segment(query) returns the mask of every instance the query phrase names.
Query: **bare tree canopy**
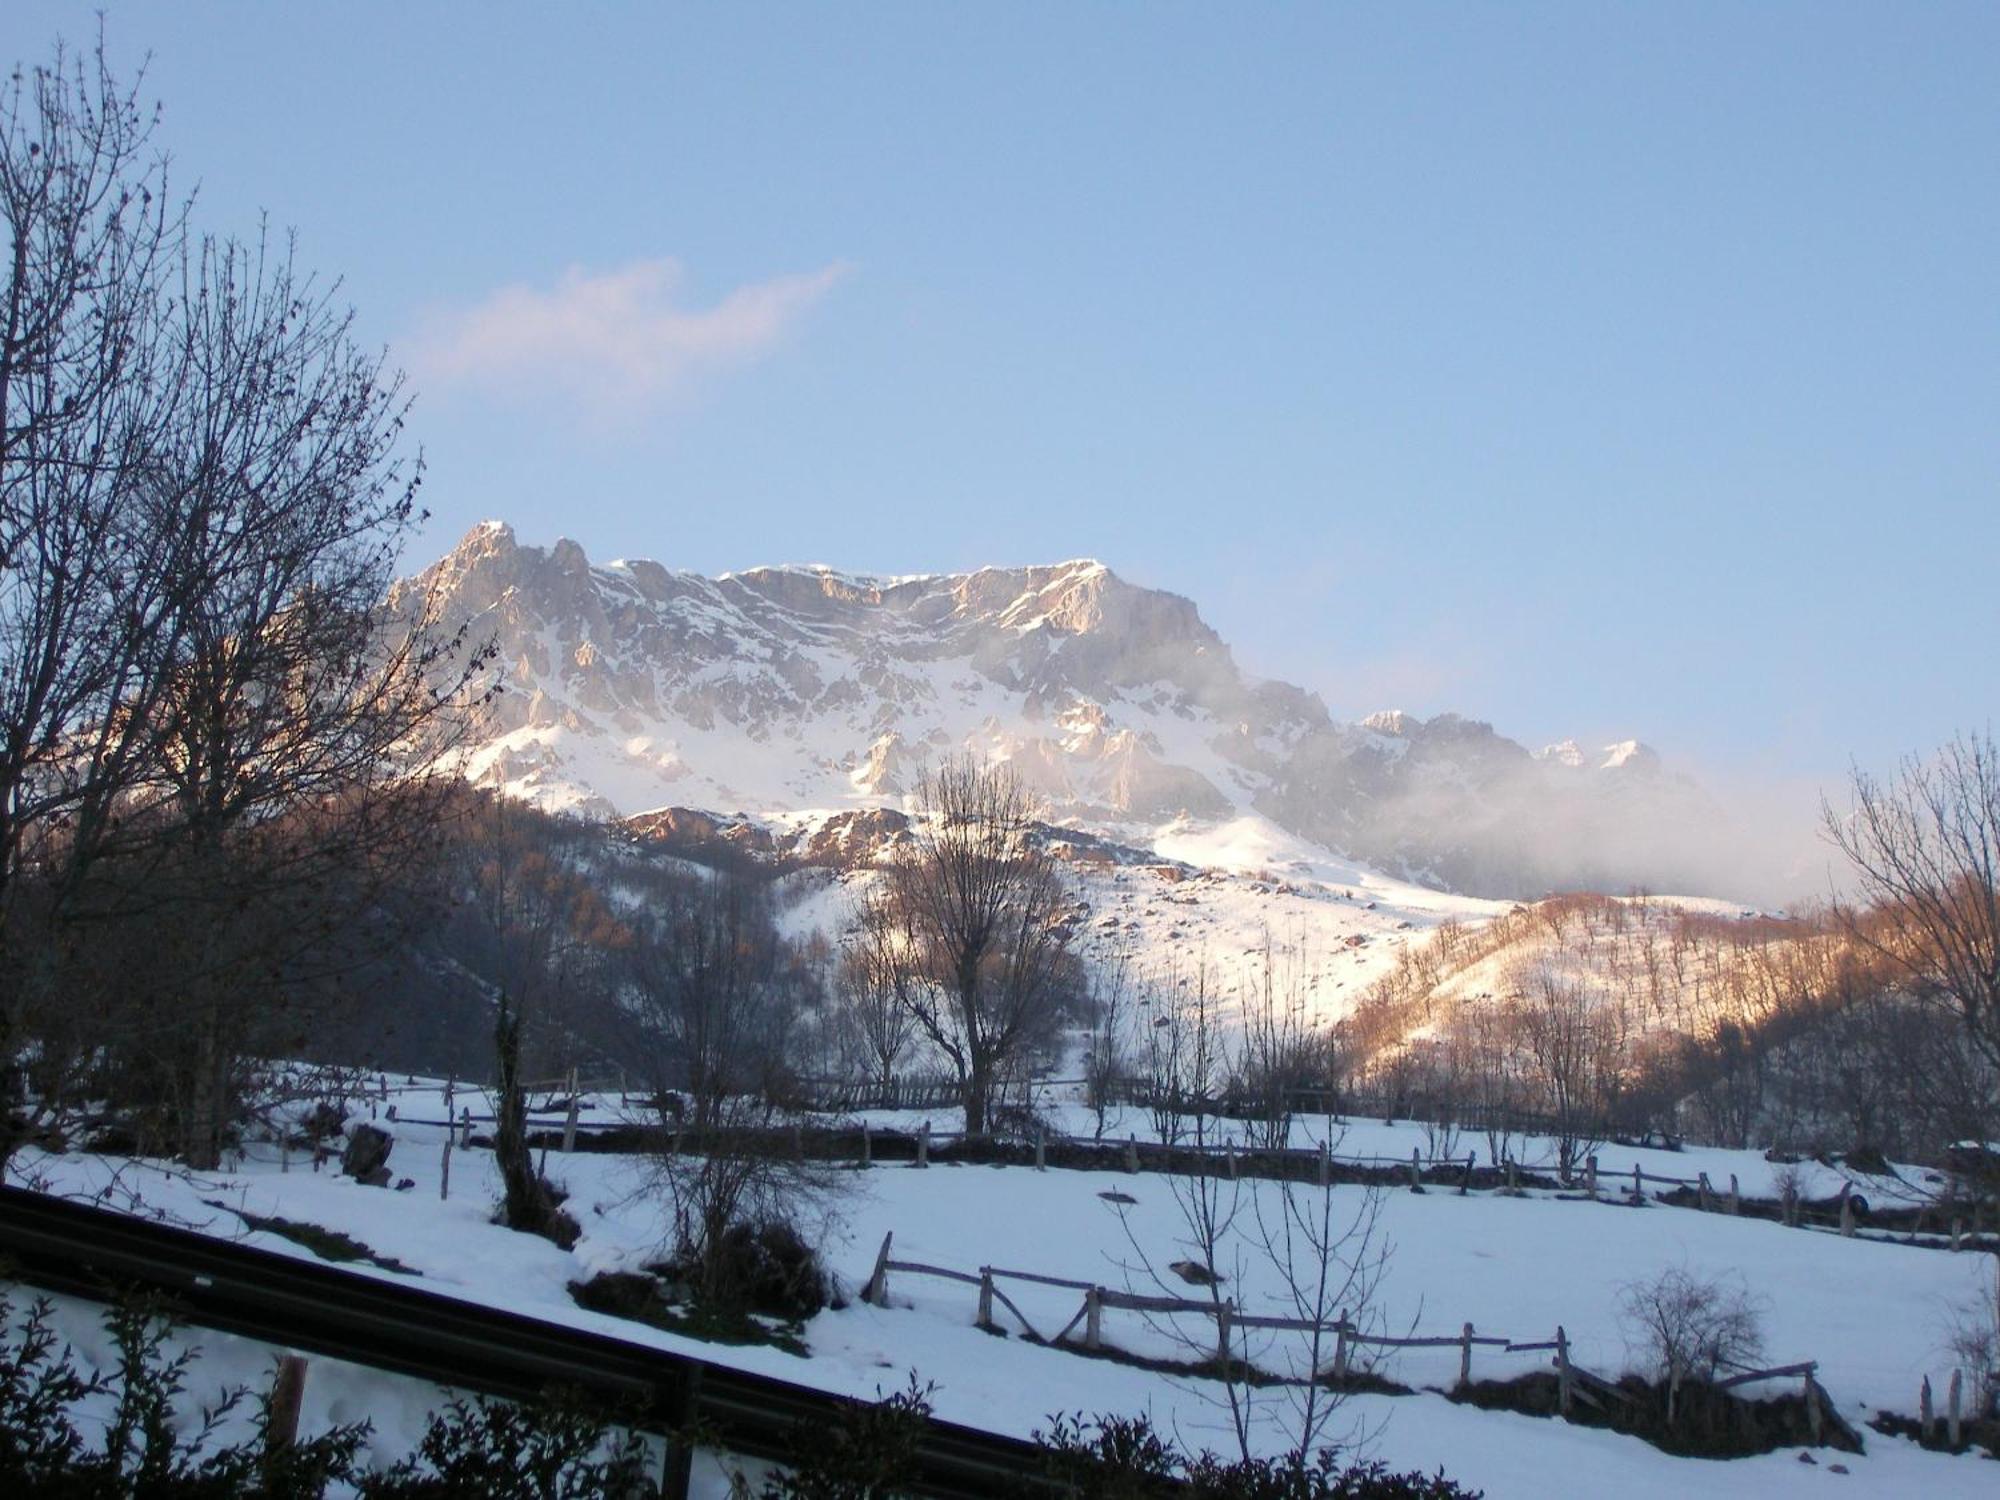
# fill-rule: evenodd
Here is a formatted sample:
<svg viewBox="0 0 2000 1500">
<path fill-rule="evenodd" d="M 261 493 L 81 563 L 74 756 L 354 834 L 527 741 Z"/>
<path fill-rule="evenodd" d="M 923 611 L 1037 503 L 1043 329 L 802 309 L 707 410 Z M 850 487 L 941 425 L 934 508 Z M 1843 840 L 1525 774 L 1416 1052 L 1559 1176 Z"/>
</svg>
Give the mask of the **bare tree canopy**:
<svg viewBox="0 0 2000 1500">
<path fill-rule="evenodd" d="M 1070 895 L 1059 864 L 1035 836 L 1037 804 L 1011 768 L 957 756 L 924 774 L 917 795 L 918 815 L 911 838 L 898 848 L 862 914 L 864 950 L 894 967 L 884 983 L 909 1009 L 923 1033 L 951 1063 L 960 1084 L 968 1133 L 989 1129 L 991 1108 L 1005 1071 L 1055 1015 L 1073 966 L 1065 917 Z"/>
<path fill-rule="evenodd" d="M 0 301 L 0 1063 L 30 1052 L 45 1070 L 126 1044 L 129 1066 L 152 1073 L 167 1125 L 159 1145 L 206 1166 L 220 1151 L 249 1014 L 276 1015 L 314 968 L 343 953 L 383 874 L 406 862 L 432 822 L 412 751 L 435 754 L 451 703 L 472 667 L 421 600 L 390 616 L 383 607 L 402 547 L 416 524 L 421 460 L 404 452 L 401 379 L 353 338 L 353 315 L 262 230 L 246 242 L 190 232 L 190 200 L 171 197 L 149 110 L 111 74 L 100 44 L 87 60 L 58 46 L 48 66 L 18 69 L 0 89 L 0 210 L 9 251 Z M 122 945 L 148 959 L 126 974 L 104 960 Z M 73 1047 L 50 1046 L 50 1024 L 75 1032 Z"/>
<path fill-rule="evenodd" d="M 1844 911 L 1845 923 L 1857 940 L 1883 957 L 1917 997 L 1951 1004 L 1963 1019 L 1970 1039 L 1990 1063 L 2000 1067 L 2000 814 L 2000 751 L 1989 732 L 1960 734 L 1929 758 L 1908 760 L 1886 781 L 1857 770 L 1852 777 L 1852 808 L 1843 814 L 1829 804 L 1822 809 L 1826 835 L 1848 860 L 1873 911 Z"/>
</svg>

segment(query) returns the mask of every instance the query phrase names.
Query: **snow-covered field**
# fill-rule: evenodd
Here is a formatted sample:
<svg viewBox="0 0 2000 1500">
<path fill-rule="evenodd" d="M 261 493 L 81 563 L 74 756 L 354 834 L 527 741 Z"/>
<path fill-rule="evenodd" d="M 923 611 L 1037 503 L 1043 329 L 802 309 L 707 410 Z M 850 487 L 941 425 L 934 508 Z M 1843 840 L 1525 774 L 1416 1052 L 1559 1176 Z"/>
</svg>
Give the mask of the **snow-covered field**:
<svg viewBox="0 0 2000 1500">
<path fill-rule="evenodd" d="M 665 1223 L 642 1161 L 602 1154 L 550 1155 L 549 1174 L 567 1185 L 584 1235 L 572 1252 L 489 1224 L 497 1189 L 489 1152 L 454 1151 L 449 1202 L 438 1198 L 444 1131 L 408 1121 L 398 1124 L 391 1170 L 416 1182 L 407 1193 L 367 1188 L 294 1159 L 288 1172 L 262 1147 L 236 1170 L 196 1179 L 151 1165 L 80 1156 L 19 1158 L 15 1172 L 67 1193 L 94 1193 L 117 1178 L 112 1197 L 289 1255 L 309 1253 L 206 1202 L 338 1228 L 421 1273 L 426 1288 L 728 1362 L 859 1398 L 902 1387 L 908 1371 L 935 1383 L 940 1416 L 1025 1436 L 1060 1412 L 1148 1412 L 1191 1445 L 1226 1443 L 1216 1386 L 978 1332 L 973 1288 L 899 1274 L 887 1309 L 853 1303 L 807 1324 L 808 1359 L 766 1347 L 710 1346 L 577 1308 L 566 1286 L 598 1271 L 636 1267 L 658 1255 Z M 1738 1277 L 1761 1306 L 1771 1362 L 1813 1359 L 1845 1419 L 1859 1429 L 1878 1406 L 1910 1411 L 1922 1376 L 1941 1384 L 1953 1311 L 1991 1285 L 1993 1258 L 1869 1242 L 1713 1213 L 1435 1191 L 1381 1193 L 1377 1236 L 1390 1252 L 1371 1312 L 1376 1326 L 1395 1333 L 1456 1334 L 1463 1323 L 1520 1341 L 1547 1339 L 1563 1324 L 1581 1364 L 1609 1377 L 1641 1362 L 1618 1309 L 1623 1288 L 1674 1267 Z M 987 1264 L 1143 1291 L 1157 1290 L 1142 1270 L 1186 1255 L 1188 1238 L 1166 1177 L 943 1165 L 852 1171 L 821 1225 L 828 1261 L 850 1293 L 868 1277 L 885 1233 L 894 1232 L 896 1257 L 972 1272 Z M 1978 1459 L 1944 1457 L 1868 1432 L 1865 1457 L 1823 1452 L 1808 1466 L 1793 1451 L 1725 1463 L 1670 1458 L 1633 1437 L 1456 1405 L 1421 1389 L 1418 1395 L 1353 1397 L 1335 1420 L 1391 1466 L 1445 1470 L 1497 1499 L 1564 1494 L 1791 1496 L 1819 1493 L 1830 1483 L 1868 1494 L 1990 1495 L 2000 1471 Z M 380 1460 L 393 1460 L 420 1427 L 421 1388 L 316 1361 L 307 1424 L 374 1416 Z M 1269 1270 L 1243 1239 L 1217 1257 L 1245 1311 L 1291 1312 Z M 1746 1193 L 1769 1189 L 1748 1153 L 1647 1153 L 1649 1170 L 1740 1176 Z M 1456 1350 L 1394 1354 L 1381 1373 L 1408 1386 L 1446 1386 L 1456 1376 Z M 1077 1293 L 1010 1282 L 1005 1288 L 1039 1330 L 1051 1332 L 1077 1311 Z M 1105 1338 L 1130 1353 L 1175 1356 L 1172 1330 L 1107 1312 Z M 1407 1156 L 1414 1126 L 1352 1125 L 1342 1150 Z M 197 1341 L 228 1356 L 218 1380 L 260 1376 L 264 1352 L 205 1333 Z M 1284 1445 L 1288 1405 L 1276 1398 L 1258 1412 L 1256 1440 L 1267 1449 Z M 1536 1357 L 1479 1349 L 1475 1377 L 1519 1374 Z M 1279 1188 L 1245 1181 L 1243 1228 L 1256 1201 L 1271 1216 Z M 1250 1346 L 1260 1365 L 1282 1367 L 1285 1351 L 1267 1342 Z M 1333 1190 L 1342 1217 L 1364 1202 L 1359 1188 Z M 1604 1164 L 1611 1173 L 1635 1154 L 1612 1149 Z M 88 1331 L 84 1310 L 71 1309 L 66 1326 Z M 1139 1131 L 1136 1113 L 1111 1132 Z"/>
</svg>

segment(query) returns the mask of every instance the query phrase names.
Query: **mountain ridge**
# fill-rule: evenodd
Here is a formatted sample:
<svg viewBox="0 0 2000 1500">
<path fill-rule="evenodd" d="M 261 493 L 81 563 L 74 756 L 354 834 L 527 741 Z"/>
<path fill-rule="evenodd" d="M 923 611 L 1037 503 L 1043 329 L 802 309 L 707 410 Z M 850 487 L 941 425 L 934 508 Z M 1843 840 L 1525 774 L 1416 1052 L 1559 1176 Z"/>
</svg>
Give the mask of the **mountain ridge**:
<svg viewBox="0 0 2000 1500">
<path fill-rule="evenodd" d="M 1252 817 L 1405 878 L 1472 894 L 1513 897 L 1563 886 L 1674 886 L 1674 859 L 1643 854 L 1661 826 L 1707 826 L 1718 816 L 1702 791 L 1635 740 L 1586 756 L 1572 741 L 1535 754 L 1483 722 L 1448 713 L 1425 719 L 1393 710 L 1345 724 L 1310 690 L 1246 673 L 1191 599 L 1129 582 L 1096 558 L 958 573 L 864 574 L 813 564 L 766 565 L 709 576 L 638 558 L 594 565 L 574 540 L 525 546 L 505 522 L 485 522 L 396 593 L 434 596 L 447 624 L 496 643 L 489 681 L 503 690 L 479 709 L 460 767 L 471 779 L 553 806 L 622 817 L 672 806 L 759 815 L 903 804 L 923 766 L 960 749 L 1010 761 L 1061 822 L 1146 845 L 1166 830 Z"/>
</svg>

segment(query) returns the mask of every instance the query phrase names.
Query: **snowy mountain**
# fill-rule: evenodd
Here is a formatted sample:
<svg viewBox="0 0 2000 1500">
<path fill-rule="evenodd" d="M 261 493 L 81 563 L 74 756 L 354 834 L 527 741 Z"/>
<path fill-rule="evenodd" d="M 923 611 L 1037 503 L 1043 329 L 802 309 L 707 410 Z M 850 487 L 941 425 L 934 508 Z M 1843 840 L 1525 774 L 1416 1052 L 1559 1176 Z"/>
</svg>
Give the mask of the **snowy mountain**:
<svg viewBox="0 0 2000 1500">
<path fill-rule="evenodd" d="M 1704 794 L 1635 741 L 1589 754 L 1570 742 L 1535 755 L 1485 724 L 1447 713 L 1425 721 L 1396 711 L 1341 724 L 1311 692 L 1246 675 L 1188 599 L 1131 584 L 1097 561 L 897 578 L 853 575 L 818 566 L 783 566 L 705 577 L 642 560 L 592 565 L 576 542 L 524 547 L 505 523 L 487 522 L 401 591 L 436 591 L 446 619 L 498 644 L 492 672 L 502 690 L 485 705 L 462 759 L 467 776 L 547 805 L 622 817 L 672 806 L 785 822 L 816 813 L 900 805 L 924 765 L 961 747 L 1009 760 L 1046 800 L 1055 821 L 1150 849 L 1249 819 L 1411 880 L 1472 894 L 1511 897 L 1571 886 L 1683 888 L 1696 883 L 1695 840 L 1718 819 Z"/>
</svg>

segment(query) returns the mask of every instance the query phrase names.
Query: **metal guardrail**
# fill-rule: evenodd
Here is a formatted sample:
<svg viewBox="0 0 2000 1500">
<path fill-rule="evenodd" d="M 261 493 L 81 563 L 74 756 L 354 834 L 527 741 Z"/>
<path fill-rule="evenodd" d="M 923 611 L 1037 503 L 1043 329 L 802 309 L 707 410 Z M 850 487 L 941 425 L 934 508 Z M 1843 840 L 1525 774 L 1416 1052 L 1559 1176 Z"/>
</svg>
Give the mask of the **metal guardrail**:
<svg viewBox="0 0 2000 1500">
<path fill-rule="evenodd" d="M 101 1301 L 123 1288 L 165 1293 L 188 1323 L 514 1401 L 533 1399 L 552 1386 L 574 1386 L 620 1406 L 620 1423 L 669 1437 L 694 1429 L 719 1450 L 783 1463 L 794 1456 L 800 1433 L 835 1420 L 850 1400 L 811 1387 L 514 1313 L 398 1281 L 356 1273 L 17 1187 L 0 1187 L 0 1275 L 49 1290 Z M 978 1500 L 999 1493 L 1060 1495 L 1062 1487 L 1039 1478 L 1040 1451 L 1027 1442 L 932 1418 L 917 1448 L 910 1491 L 939 1500 Z M 661 1494 L 685 1500 L 690 1451 L 675 1446 Z"/>
</svg>

